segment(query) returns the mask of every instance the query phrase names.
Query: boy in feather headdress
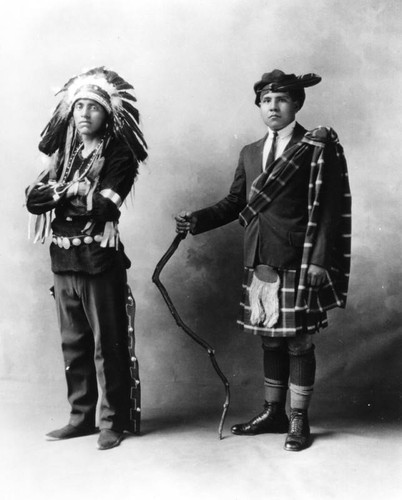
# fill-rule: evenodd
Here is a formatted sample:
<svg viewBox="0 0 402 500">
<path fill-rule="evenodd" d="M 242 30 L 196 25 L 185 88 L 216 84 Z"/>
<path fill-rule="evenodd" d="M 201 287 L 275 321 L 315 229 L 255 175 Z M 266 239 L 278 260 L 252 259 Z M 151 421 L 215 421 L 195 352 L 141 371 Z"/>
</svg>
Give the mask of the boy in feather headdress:
<svg viewBox="0 0 402 500">
<path fill-rule="evenodd" d="M 316 365 L 313 340 L 313 335 L 327 325 L 326 311 L 335 307 L 345 307 L 350 265 L 351 202 L 345 157 L 333 129 L 321 127 L 308 131 L 295 121 L 296 113 L 302 108 L 305 98 L 304 88 L 317 84 L 321 79 L 318 75 L 309 74 L 298 76 L 275 70 L 265 74 L 254 86 L 255 100 L 268 131 L 264 138 L 243 148 L 229 195 L 213 206 L 193 212 L 184 211 L 176 216 L 177 231 L 198 234 L 226 224 L 238 218 L 245 229 L 244 244 L 245 277 L 243 286 L 244 296 L 241 304 L 242 314 L 238 322 L 244 330 L 262 336 L 265 400 L 264 410 L 250 421 L 232 426 L 232 432 L 237 435 L 253 435 L 263 433 L 286 433 L 285 450 L 298 452 L 308 446 L 310 433 L 308 410 L 314 386 Z M 288 386 L 290 390 L 290 420 L 285 411 Z"/>
<path fill-rule="evenodd" d="M 130 263 L 119 240 L 118 223 L 121 205 L 133 186 L 140 162 L 147 158 L 147 147 L 139 125 L 139 113 L 135 106 L 135 97 L 129 92 L 133 87 L 114 72 L 100 67 L 74 77 L 61 90 L 63 96 L 43 134 L 38 148 L 50 158 L 50 166 L 27 190 L 27 208 L 33 214 L 37 215 L 35 241 L 43 241 L 52 232 L 50 250 L 52 270 L 54 274 L 54 292 L 61 334 L 69 401 L 71 408 L 70 420 L 66 426 L 46 434 L 51 439 L 66 439 L 92 434 L 98 430 L 95 425 L 99 383 L 101 389 L 98 449 L 108 449 L 119 445 L 126 430 L 133 430 L 133 403 L 130 388 L 133 382 L 130 372 L 137 369 L 135 356 L 130 358 L 127 333 L 133 327 L 127 315 L 126 302 L 129 298 L 126 271 Z"/>
</svg>

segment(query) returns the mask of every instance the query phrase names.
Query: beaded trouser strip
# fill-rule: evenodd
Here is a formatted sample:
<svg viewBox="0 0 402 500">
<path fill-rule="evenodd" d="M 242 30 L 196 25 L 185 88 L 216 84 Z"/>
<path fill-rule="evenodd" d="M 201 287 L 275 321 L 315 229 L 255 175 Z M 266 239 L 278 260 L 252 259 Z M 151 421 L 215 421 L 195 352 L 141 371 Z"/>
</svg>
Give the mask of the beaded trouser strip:
<svg viewBox="0 0 402 500">
<path fill-rule="evenodd" d="M 129 431 L 135 434 L 140 434 L 141 410 L 141 389 L 139 375 L 139 367 L 138 360 L 135 354 L 135 332 L 134 325 L 136 306 L 135 301 L 130 288 L 127 284 L 127 293 L 126 308 L 128 319 L 128 346 L 130 358 L 130 412 Z"/>
</svg>

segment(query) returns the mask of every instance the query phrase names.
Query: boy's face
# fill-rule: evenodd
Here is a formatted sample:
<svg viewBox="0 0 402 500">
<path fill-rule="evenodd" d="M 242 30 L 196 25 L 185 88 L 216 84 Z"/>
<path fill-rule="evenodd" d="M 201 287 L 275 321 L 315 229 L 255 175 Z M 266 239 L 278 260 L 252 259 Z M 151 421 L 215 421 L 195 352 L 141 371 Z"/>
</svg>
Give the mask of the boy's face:
<svg viewBox="0 0 402 500">
<path fill-rule="evenodd" d="M 80 99 L 74 104 L 73 115 L 76 126 L 81 135 L 84 135 L 90 137 L 95 137 L 99 135 L 104 124 L 106 122 L 107 114 L 102 105 L 90 99 Z"/>
<path fill-rule="evenodd" d="M 281 130 L 295 120 L 296 114 L 300 108 L 298 102 L 293 100 L 287 92 L 268 92 L 262 96 L 260 104 L 260 110 L 261 116 L 265 124 L 272 130 Z"/>
</svg>

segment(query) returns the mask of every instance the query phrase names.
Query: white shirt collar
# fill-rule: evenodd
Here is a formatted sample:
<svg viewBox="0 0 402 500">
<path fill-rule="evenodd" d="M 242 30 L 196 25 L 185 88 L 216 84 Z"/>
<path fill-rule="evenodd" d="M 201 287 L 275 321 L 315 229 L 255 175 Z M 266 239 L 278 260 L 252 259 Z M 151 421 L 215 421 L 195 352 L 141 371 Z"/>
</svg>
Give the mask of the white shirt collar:
<svg viewBox="0 0 402 500">
<path fill-rule="evenodd" d="M 282 129 L 278 131 L 278 139 L 284 139 L 291 135 L 293 132 L 296 124 L 296 120 L 295 120 Z M 271 130 L 268 126 L 268 135 L 269 139 L 272 139 L 273 135 L 273 130 Z"/>
</svg>

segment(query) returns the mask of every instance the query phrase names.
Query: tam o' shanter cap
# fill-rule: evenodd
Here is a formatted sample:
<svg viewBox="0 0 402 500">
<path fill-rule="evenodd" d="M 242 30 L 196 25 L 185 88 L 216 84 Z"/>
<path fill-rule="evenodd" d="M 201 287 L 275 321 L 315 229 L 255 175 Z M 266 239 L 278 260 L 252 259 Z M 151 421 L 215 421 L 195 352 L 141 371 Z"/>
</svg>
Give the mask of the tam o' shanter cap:
<svg viewBox="0 0 402 500">
<path fill-rule="evenodd" d="M 268 73 L 264 73 L 259 81 L 254 84 L 254 91 L 256 95 L 255 103 L 259 105 L 262 90 L 273 92 L 286 92 L 290 90 L 299 89 L 316 85 L 321 81 L 321 77 L 317 74 L 311 73 L 301 75 L 289 74 L 285 74 L 282 70 L 275 69 Z"/>
</svg>

